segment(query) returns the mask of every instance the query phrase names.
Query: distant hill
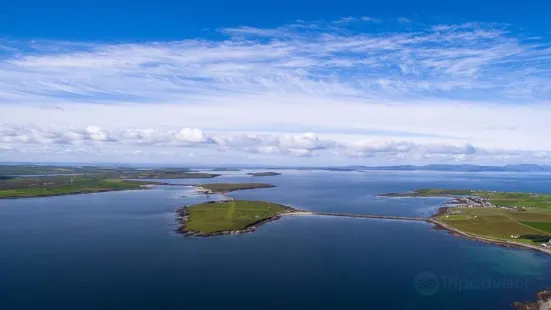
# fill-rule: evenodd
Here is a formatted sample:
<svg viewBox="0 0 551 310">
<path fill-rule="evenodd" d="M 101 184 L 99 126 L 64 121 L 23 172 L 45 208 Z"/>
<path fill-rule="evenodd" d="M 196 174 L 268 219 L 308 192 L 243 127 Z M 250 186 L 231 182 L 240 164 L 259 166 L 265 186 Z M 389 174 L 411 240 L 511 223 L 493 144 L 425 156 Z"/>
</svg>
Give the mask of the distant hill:
<svg viewBox="0 0 551 310">
<path fill-rule="evenodd" d="M 495 166 L 473 165 L 468 164 L 458 165 L 435 164 L 434 164 L 420 166 L 410 165 L 384 166 L 371 167 L 363 166 L 359 166 L 343 167 L 352 170 L 384 170 L 407 171 L 447 171 L 470 172 L 544 172 L 551 172 L 551 166 L 547 165 L 527 164 L 517 164 L 501 166 Z"/>
</svg>

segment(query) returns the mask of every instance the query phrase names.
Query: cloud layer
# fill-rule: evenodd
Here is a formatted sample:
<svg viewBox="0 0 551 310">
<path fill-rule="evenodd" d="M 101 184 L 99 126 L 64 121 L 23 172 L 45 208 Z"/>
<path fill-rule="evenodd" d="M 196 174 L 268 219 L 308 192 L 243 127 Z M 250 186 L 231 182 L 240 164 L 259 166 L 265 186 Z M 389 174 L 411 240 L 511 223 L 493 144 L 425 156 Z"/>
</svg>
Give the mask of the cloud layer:
<svg viewBox="0 0 551 310">
<path fill-rule="evenodd" d="M 38 159 L 43 153 L 79 148 L 79 154 L 97 153 L 97 148 L 141 149 L 133 155 L 169 149 L 173 152 L 232 152 L 243 154 L 272 155 L 274 162 L 286 157 L 315 157 L 348 159 L 411 161 L 422 159 L 432 161 L 547 161 L 551 143 L 547 136 L 551 129 L 548 117 L 551 113 L 551 45 L 548 38 L 534 37 L 509 25 L 475 22 L 459 24 L 426 25 L 403 19 L 392 22 L 370 17 L 347 17 L 336 21 L 302 22 L 271 28 L 240 27 L 211 30 L 216 40 L 194 39 L 166 42 L 118 43 L 15 41 L 1 42 L 0 59 L 0 125 L 0 154 L 36 152 Z"/>
<path fill-rule="evenodd" d="M 200 149 L 204 150 L 245 154 L 284 155 L 299 157 L 311 157 L 331 154 L 351 159 L 368 158 L 390 162 L 404 160 L 412 160 L 461 161 L 478 159 L 493 160 L 546 160 L 551 158 L 551 152 L 493 149 L 477 147 L 470 144 L 431 143 L 421 144 L 405 140 L 400 141 L 390 140 L 359 140 L 346 143 L 331 139 L 324 139 L 313 133 L 279 135 L 267 134 L 256 135 L 246 134 L 207 133 L 197 128 L 184 128 L 177 130 L 160 131 L 155 129 L 106 130 L 95 126 L 78 129 L 69 129 L 59 130 L 51 128 L 5 126 L 0 128 L 0 152 L 19 152 L 20 150 L 59 153 L 76 152 L 82 154 L 111 150 L 114 145 L 124 152 L 133 155 L 159 155 L 158 150 L 181 150 L 185 148 L 192 150 Z M 165 155 L 174 155 L 174 152 L 165 152 Z"/>
</svg>

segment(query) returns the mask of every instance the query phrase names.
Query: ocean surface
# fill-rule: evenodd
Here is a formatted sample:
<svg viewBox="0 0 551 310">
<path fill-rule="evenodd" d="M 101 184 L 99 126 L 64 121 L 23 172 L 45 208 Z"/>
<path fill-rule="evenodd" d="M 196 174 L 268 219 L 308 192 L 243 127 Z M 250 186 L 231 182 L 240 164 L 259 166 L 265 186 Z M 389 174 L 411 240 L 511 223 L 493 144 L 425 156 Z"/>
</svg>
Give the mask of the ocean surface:
<svg viewBox="0 0 551 310">
<path fill-rule="evenodd" d="M 252 234 L 206 238 L 185 237 L 177 234 L 174 212 L 177 207 L 214 199 L 200 194 L 191 186 L 161 186 L 150 190 L 117 192 L 16 200 L 0 200 L 0 310 L 40 309 L 45 310 L 104 310 L 249 309 L 472 309 L 497 310 L 510 309 L 513 301 L 534 299 L 535 292 L 551 285 L 551 257 L 535 251 L 505 248 L 456 237 L 425 223 L 368 219 L 307 216 L 290 216 L 263 226 Z M 231 193 L 234 198 L 267 200 L 309 210 L 408 216 L 429 216 L 444 203 L 445 199 L 427 198 L 381 198 L 377 194 L 433 187 L 541 192 L 551 193 L 551 174 L 371 171 L 361 172 L 301 171 L 283 170 L 281 176 L 251 178 L 244 174 L 248 171 L 226 172 L 220 178 L 189 180 L 165 180 L 172 183 L 197 184 L 208 182 L 266 182 L 278 186 L 274 188 L 249 190 Z"/>
</svg>

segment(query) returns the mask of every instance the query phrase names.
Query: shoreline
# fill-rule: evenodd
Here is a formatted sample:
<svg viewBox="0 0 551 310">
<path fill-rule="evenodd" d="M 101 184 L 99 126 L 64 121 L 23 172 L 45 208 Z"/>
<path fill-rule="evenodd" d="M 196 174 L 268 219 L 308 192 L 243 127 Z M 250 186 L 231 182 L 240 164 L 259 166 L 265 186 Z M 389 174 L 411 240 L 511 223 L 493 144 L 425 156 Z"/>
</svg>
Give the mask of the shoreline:
<svg viewBox="0 0 551 310">
<path fill-rule="evenodd" d="M 441 207 L 433 214 L 424 220 L 426 222 L 434 225 L 433 228 L 437 230 L 444 230 L 453 235 L 456 236 L 489 244 L 510 248 L 528 249 L 538 251 L 551 256 L 551 251 L 534 245 L 530 245 L 512 241 L 497 239 L 471 234 L 450 226 L 438 220 L 438 216 L 445 214 L 448 209 L 453 207 Z M 258 222 L 251 224 L 255 228 L 269 222 L 277 220 L 283 215 L 316 215 L 315 212 L 303 210 L 298 210 L 294 209 L 296 212 L 283 213 L 276 215 L 271 218 L 262 220 Z M 216 194 L 221 195 L 228 201 L 233 200 L 233 198 L 229 196 L 224 192 L 218 192 L 198 186 L 194 186 L 198 192 L 208 195 L 212 195 Z M 226 231 L 218 233 L 206 233 L 210 236 L 233 234 L 240 234 L 252 232 L 255 230 L 248 227 L 246 229 L 238 231 Z M 202 233 L 193 233 L 193 235 L 199 235 Z M 445 203 L 449 205 L 451 203 Z"/>
<path fill-rule="evenodd" d="M 433 218 L 428 218 L 427 222 L 434 224 L 434 228 L 437 230 L 444 230 L 453 235 L 456 236 L 472 240 L 474 240 L 486 243 L 509 248 L 517 248 L 528 249 L 537 251 L 542 252 L 548 255 L 551 255 L 551 250 L 549 250 L 539 247 L 521 243 L 512 241 L 503 240 L 480 236 L 468 233 L 455 228 L 441 222 Z"/>
<path fill-rule="evenodd" d="M 435 213 L 425 219 L 424 222 L 432 224 L 432 228 L 436 230 L 443 230 L 454 236 L 497 246 L 527 250 L 537 251 L 544 254 L 551 255 L 551 251 L 537 246 L 506 240 L 502 240 L 485 237 L 468 233 L 448 225 L 438 220 L 439 216 L 445 214 L 448 209 L 453 207 L 440 207 Z M 255 232 L 258 227 L 267 223 L 281 219 L 282 216 L 291 215 L 317 215 L 314 211 L 296 210 L 289 212 L 284 212 L 248 225 L 245 229 L 234 231 L 225 231 L 210 233 L 203 233 L 185 230 L 185 224 L 187 217 L 187 207 L 182 207 L 177 210 L 177 220 L 181 225 L 176 231 L 186 236 L 201 237 L 210 237 L 222 235 L 235 235 Z M 551 308 L 551 289 L 546 289 L 536 293 L 537 298 L 536 302 L 515 302 L 510 305 L 514 308 L 521 310 L 546 310 Z M 219 194 L 226 198 L 233 199 L 223 192 L 217 192 L 197 186 L 195 186 L 199 192 L 206 194 Z M 448 201 L 446 204 L 453 204 Z"/>
</svg>

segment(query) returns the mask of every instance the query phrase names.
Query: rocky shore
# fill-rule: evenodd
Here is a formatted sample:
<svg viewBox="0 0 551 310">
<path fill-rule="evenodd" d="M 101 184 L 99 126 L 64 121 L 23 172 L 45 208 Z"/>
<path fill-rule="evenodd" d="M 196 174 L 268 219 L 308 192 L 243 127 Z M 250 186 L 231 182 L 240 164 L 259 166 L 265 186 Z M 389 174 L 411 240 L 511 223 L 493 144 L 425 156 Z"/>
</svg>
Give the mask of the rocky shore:
<svg viewBox="0 0 551 310">
<path fill-rule="evenodd" d="M 519 310 L 546 310 L 551 309 L 551 287 L 537 293 L 536 294 L 536 302 L 517 302 L 513 303 L 513 307 Z"/>
</svg>

